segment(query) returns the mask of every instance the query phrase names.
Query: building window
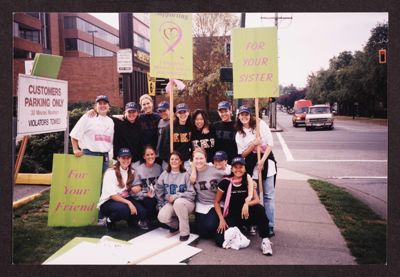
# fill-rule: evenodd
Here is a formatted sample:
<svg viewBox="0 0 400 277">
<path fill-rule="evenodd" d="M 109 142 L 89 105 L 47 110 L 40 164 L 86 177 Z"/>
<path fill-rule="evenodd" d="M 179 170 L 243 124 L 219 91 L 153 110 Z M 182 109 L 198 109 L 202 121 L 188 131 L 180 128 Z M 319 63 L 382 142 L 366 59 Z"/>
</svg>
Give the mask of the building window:
<svg viewBox="0 0 400 277">
<path fill-rule="evenodd" d="M 116 36 L 92 24 L 80 18 L 77 18 L 76 28 L 80 30 L 85 32 L 92 31 L 98 31 L 93 35 L 96 37 L 104 40 L 112 44 L 117 45 L 119 44 L 119 38 Z"/>
<path fill-rule="evenodd" d="M 67 16 L 65 17 L 64 18 L 64 28 L 67 29 L 75 29 L 76 27 L 76 25 L 77 17 Z"/>
<path fill-rule="evenodd" d="M 39 37 L 40 35 L 38 30 L 33 30 L 20 28 L 19 31 L 19 37 L 24 39 L 32 41 L 38 43 L 40 43 L 40 39 Z"/>
<path fill-rule="evenodd" d="M 65 50 L 68 51 L 76 50 L 78 49 L 77 44 L 77 39 L 70 38 L 66 38 L 68 39 L 65 39 Z"/>
<path fill-rule="evenodd" d="M 141 36 L 135 33 L 134 34 L 134 46 L 138 48 L 147 52 L 148 53 L 150 53 L 150 45 L 149 40 L 148 40 Z"/>
</svg>

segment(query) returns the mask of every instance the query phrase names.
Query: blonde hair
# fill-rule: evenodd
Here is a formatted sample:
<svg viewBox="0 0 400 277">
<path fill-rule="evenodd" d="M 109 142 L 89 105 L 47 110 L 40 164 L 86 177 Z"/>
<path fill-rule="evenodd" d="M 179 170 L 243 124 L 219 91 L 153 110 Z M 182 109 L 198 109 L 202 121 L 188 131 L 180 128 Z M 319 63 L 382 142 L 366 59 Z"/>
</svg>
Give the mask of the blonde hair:
<svg viewBox="0 0 400 277">
<path fill-rule="evenodd" d="M 201 147 L 198 147 L 194 149 L 192 155 L 193 158 L 196 153 L 200 153 L 203 154 L 207 159 L 207 155 L 205 149 Z"/>
<path fill-rule="evenodd" d="M 147 99 L 153 103 L 153 100 L 151 96 L 147 94 L 142 95 L 139 99 L 139 103 L 142 107 L 142 101 L 146 99 Z"/>
</svg>

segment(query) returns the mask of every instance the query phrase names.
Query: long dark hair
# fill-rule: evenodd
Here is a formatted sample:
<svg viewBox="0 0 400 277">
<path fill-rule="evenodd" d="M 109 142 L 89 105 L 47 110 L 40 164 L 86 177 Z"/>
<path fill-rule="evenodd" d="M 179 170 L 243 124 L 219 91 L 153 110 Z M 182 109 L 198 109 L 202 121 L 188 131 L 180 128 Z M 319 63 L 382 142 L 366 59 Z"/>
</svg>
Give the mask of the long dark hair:
<svg viewBox="0 0 400 277">
<path fill-rule="evenodd" d="M 236 121 L 235 126 L 236 131 L 243 135 L 243 136 L 247 136 L 246 135 L 243 129 L 243 125 L 240 119 L 238 114 Z M 249 127 L 253 129 L 254 131 L 256 128 L 256 117 L 254 115 L 250 114 L 250 116 Z"/>
<path fill-rule="evenodd" d="M 171 152 L 170 157 L 173 155 L 174 155 L 178 156 L 181 162 L 182 162 L 179 168 L 179 170 L 181 173 L 186 172 L 186 170 L 183 165 L 184 161 L 183 162 L 183 158 L 180 152 L 176 151 L 172 151 L 174 152 Z M 169 174 L 170 173 L 172 169 L 170 165 L 170 162 L 168 162 L 168 165 L 166 170 Z"/>
<path fill-rule="evenodd" d="M 125 186 L 124 182 L 123 182 L 121 173 L 120 168 L 120 162 L 118 161 L 114 164 L 113 168 L 115 172 L 116 177 L 118 182 L 118 187 L 120 188 L 124 188 Z M 130 165 L 129 164 L 128 171 L 128 176 L 126 184 L 127 190 L 130 191 L 132 187 L 132 184 L 134 180 L 134 174 L 131 169 Z"/>
<path fill-rule="evenodd" d="M 204 121 L 204 125 L 201 129 L 200 131 L 201 131 L 205 128 L 208 128 L 209 126 L 209 121 L 207 113 L 204 110 L 200 109 L 196 109 L 193 114 L 191 119 L 193 124 L 193 129 L 197 129 L 196 125 L 195 124 L 196 117 L 200 114 L 202 117 Z"/>
</svg>

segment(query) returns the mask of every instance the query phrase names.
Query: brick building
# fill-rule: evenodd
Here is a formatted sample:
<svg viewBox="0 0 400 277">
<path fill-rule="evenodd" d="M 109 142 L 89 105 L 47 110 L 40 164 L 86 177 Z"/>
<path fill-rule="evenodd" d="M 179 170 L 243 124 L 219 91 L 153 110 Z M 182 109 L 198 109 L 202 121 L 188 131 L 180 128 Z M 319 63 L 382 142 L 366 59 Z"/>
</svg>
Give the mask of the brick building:
<svg viewBox="0 0 400 277">
<path fill-rule="evenodd" d="M 69 97 L 69 102 L 88 101 L 94 101 L 96 95 L 107 94 L 110 98 L 111 104 L 123 108 L 124 102 L 122 87 L 122 76 L 117 71 L 116 53 L 119 49 L 120 37 L 120 31 L 87 13 L 15 13 L 13 20 L 13 40 L 14 44 L 13 77 L 13 97 L 17 96 L 17 79 L 19 73 L 25 73 L 25 60 L 33 60 L 35 53 L 45 53 L 63 56 L 63 60 L 58 78 L 68 81 Z M 146 74 L 149 70 L 150 35 L 148 14 L 139 14 L 133 13 L 133 71 L 132 78 L 133 88 L 141 94 L 147 93 L 147 78 Z M 185 95 L 175 98 L 174 103 L 186 102 L 192 110 L 199 108 L 204 108 L 204 101 L 190 97 Z M 217 99 L 211 98 L 210 107 L 216 107 Z M 157 103 L 166 97 L 158 95 L 155 99 Z"/>
</svg>

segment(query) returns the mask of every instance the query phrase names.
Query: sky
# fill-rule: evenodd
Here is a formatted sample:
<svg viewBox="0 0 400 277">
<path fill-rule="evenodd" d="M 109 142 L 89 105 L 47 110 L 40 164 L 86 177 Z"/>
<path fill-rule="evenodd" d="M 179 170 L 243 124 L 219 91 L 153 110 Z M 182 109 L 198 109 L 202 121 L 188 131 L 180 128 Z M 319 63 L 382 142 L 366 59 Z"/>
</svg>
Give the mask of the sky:
<svg viewBox="0 0 400 277">
<path fill-rule="evenodd" d="M 292 84 L 298 88 L 302 88 L 306 86 L 307 82 L 307 76 L 314 72 L 315 73 L 319 70 L 328 68 L 330 59 L 344 51 L 361 51 L 367 42 L 371 34 L 371 30 L 379 23 L 388 22 L 388 13 L 279 13 L 277 17 L 292 17 L 292 19 L 280 19 L 278 22 L 278 57 L 279 83 L 284 86 L 288 86 Z M 274 19 L 261 19 L 261 17 L 274 17 L 275 13 L 246 13 L 246 23 L 245 27 L 267 27 L 274 26 Z M 105 22 L 118 29 L 118 13 L 90 13 Z"/>
</svg>

